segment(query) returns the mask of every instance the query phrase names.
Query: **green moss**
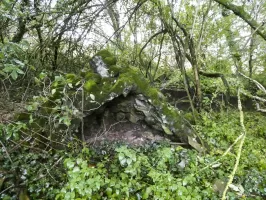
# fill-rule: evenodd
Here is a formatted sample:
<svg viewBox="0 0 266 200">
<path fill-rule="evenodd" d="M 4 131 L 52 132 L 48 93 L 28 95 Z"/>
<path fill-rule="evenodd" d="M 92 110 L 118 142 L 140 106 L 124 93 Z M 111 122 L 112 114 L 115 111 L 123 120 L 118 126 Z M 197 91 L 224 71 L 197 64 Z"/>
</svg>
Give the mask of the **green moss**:
<svg viewBox="0 0 266 200">
<path fill-rule="evenodd" d="M 159 99 L 152 99 L 152 104 L 157 107 L 160 108 L 161 104 L 161 103 Z"/>
<path fill-rule="evenodd" d="M 117 76 L 121 73 L 122 69 L 122 68 L 115 65 L 111 65 L 113 66 L 110 66 L 109 71 L 110 71 L 112 76 Z"/>
<path fill-rule="evenodd" d="M 65 75 L 66 79 L 72 79 L 73 80 L 77 78 L 77 76 L 75 74 L 71 73 L 69 74 L 67 74 Z"/>
<path fill-rule="evenodd" d="M 97 53 L 96 52 L 96 56 L 100 56 L 104 59 L 108 57 L 113 57 L 113 56 L 108 50 L 104 49 L 105 50 L 102 50 Z"/>
<path fill-rule="evenodd" d="M 97 87 L 98 89 L 96 82 L 92 80 L 87 81 L 84 85 L 84 87 L 85 91 L 90 92 L 92 92 L 96 90 L 97 92 Z"/>
<path fill-rule="evenodd" d="M 116 84 L 111 89 L 117 93 L 124 89 L 126 85 L 134 85 L 134 84 L 138 87 L 138 91 L 140 92 L 152 100 L 152 104 L 157 107 L 160 111 L 162 115 L 166 116 L 166 121 L 169 123 L 165 124 L 165 125 L 164 129 L 167 130 L 169 124 L 174 125 L 173 126 L 175 130 L 179 130 L 181 122 L 180 121 L 181 119 L 179 113 L 172 107 L 167 104 L 164 97 L 161 93 L 157 88 L 151 87 L 147 79 L 146 79 L 138 72 L 133 69 L 129 69 L 124 73 L 120 74 L 119 79 L 118 79 Z M 170 131 L 165 131 L 169 133 L 170 135 Z"/>
<path fill-rule="evenodd" d="M 117 80 L 115 84 L 114 84 L 110 90 L 110 91 L 115 93 L 117 94 L 121 94 L 123 90 L 127 84 L 127 81 L 123 78 L 121 78 Z"/>
<path fill-rule="evenodd" d="M 143 75 L 139 73 L 134 71 L 135 70 L 130 70 L 128 71 L 129 75 L 129 77 L 130 75 L 138 87 L 139 90 L 145 94 L 144 91 L 145 91 L 149 88 L 149 84 L 147 80 L 143 77 Z"/>
<path fill-rule="evenodd" d="M 89 72 L 87 74 L 86 72 L 85 79 L 86 80 L 91 80 L 95 75 L 95 73 Z"/>
<path fill-rule="evenodd" d="M 189 121 L 194 121 L 194 118 L 192 113 L 190 112 L 189 112 L 185 114 L 184 117 L 186 119 Z"/>
<path fill-rule="evenodd" d="M 79 74 L 82 78 L 85 78 L 88 73 L 93 73 L 93 71 L 91 69 L 85 68 L 81 70 Z"/>
<path fill-rule="evenodd" d="M 138 87 L 139 91 L 149 98 L 154 102 L 160 102 L 158 101 L 163 100 L 163 96 L 160 91 L 156 88 L 155 87 L 151 87 L 147 79 L 144 78 L 142 74 L 133 70 L 130 70 L 126 73 L 128 73 L 128 76 L 132 77 L 133 81 Z"/>
<path fill-rule="evenodd" d="M 77 75 L 70 73 L 72 74 L 66 74 L 65 78 L 66 76 L 66 82 L 67 84 L 70 83 L 73 85 L 77 84 L 80 80 L 80 76 L 79 78 Z M 62 82 L 63 85 L 66 83 Z"/>
<path fill-rule="evenodd" d="M 107 50 L 102 50 L 98 52 L 95 56 L 101 56 L 101 57 L 106 65 L 110 66 L 115 65 L 116 65 L 117 61 L 116 57 L 111 53 Z"/>
<path fill-rule="evenodd" d="M 109 78 L 103 78 L 100 86 L 101 87 L 101 91 L 105 93 L 111 93 L 111 89 L 114 84 L 116 84 L 113 82 L 115 81 Z"/>
<path fill-rule="evenodd" d="M 178 110 L 172 109 L 174 108 L 170 106 L 170 107 L 165 103 L 161 103 L 161 107 L 162 107 L 161 111 L 164 116 L 166 116 L 166 121 L 172 126 L 174 130 L 178 130 L 180 129 L 180 125 L 182 124 L 180 115 L 179 114 L 177 111 Z"/>
<path fill-rule="evenodd" d="M 85 80 L 89 80 L 87 81 L 91 80 L 97 82 L 95 83 L 100 83 L 101 81 L 101 76 L 98 74 L 92 72 L 88 72 L 85 77 Z"/>
<path fill-rule="evenodd" d="M 146 92 L 146 95 L 152 99 L 153 100 L 158 100 L 159 98 L 159 94 L 158 96 L 159 92 L 158 89 L 154 88 L 148 88 Z"/>
<path fill-rule="evenodd" d="M 106 64 L 109 66 L 114 65 L 116 65 L 117 60 L 116 59 L 114 56 L 109 57 L 103 58 L 103 60 L 105 63 Z"/>
<path fill-rule="evenodd" d="M 157 88 L 151 87 L 147 79 L 144 78 L 142 74 L 141 74 L 137 71 L 136 70 L 131 68 L 126 68 L 128 69 L 124 70 L 124 73 L 121 73 L 118 80 L 128 84 L 129 85 L 135 84 L 136 85 L 139 92 L 143 94 L 149 98 L 154 102 L 158 102 L 163 99 L 163 96 Z M 123 71 L 123 69 L 119 69 L 122 71 Z M 119 84 L 121 84 L 120 82 Z"/>
</svg>

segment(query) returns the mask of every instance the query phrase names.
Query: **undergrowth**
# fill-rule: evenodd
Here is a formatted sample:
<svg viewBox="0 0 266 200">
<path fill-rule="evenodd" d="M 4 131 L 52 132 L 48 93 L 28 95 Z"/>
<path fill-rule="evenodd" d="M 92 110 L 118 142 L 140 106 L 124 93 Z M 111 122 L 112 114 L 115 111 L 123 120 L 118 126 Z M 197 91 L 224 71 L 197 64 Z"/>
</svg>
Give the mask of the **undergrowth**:
<svg viewBox="0 0 266 200">
<path fill-rule="evenodd" d="M 226 156 L 221 156 L 240 134 L 238 111 L 231 111 L 227 113 L 202 113 L 201 125 L 197 125 L 197 129 L 205 139 L 208 152 L 203 156 L 194 150 L 173 146 L 169 144 L 152 144 L 137 148 L 132 148 L 125 145 L 114 145 L 108 144 L 104 146 L 95 148 L 87 147 L 81 148 L 73 143 L 64 151 L 57 151 L 53 150 L 47 151 L 26 147 L 22 147 L 13 151 L 6 152 L 5 148 L 1 148 L 0 184 L 1 190 L 0 199 L 15 199 L 19 196 L 27 196 L 31 199 L 219 199 L 234 165 L 236 146 Z M 251 112 L 245 112 L 245 123 L 247 130 L 247 136 L 238 169 L 228 195 L 228 199 L 264 199 L 266 195 L 266 166 L 265 149 L 266 123 L 263 115 Z M 6 131 L 8 125 L 1 125 L 1 135 L 2 147 L 12 144 L 10 140 L 3 141 L 3 135 Z M 14 140 L 12 147 L 16 147 Z"/>
</svg>

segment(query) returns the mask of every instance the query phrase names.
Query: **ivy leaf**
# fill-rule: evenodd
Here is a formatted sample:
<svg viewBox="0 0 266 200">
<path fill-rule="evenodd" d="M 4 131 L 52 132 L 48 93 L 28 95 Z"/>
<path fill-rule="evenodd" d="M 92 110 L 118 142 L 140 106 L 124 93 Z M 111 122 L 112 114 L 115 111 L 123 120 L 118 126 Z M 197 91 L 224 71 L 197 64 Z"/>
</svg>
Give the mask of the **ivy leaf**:
<svg viewBox="0 0 266 200">
<path fill-rule="evenodd" d="M 92 94 L 90 94 L 90 98 L 95 101 L 95 96 Z"/>
<path fill-rule="evenodd" d="M 79 165 L 81 164 L 83 160 L 80 158 L 78 158 L 76 162 L 77 162 L 78 166 Z"/>
<path fill-rule="evenodd" d="M 24 73 L 21 69 L 17 68 L 16 71 L 18 74 L 24 74 Z"/>
<path fill-rule="evenodd" d="M 76 166 L 76 167 L 73 168 L 73 172 L 79 172 L 80 170 L 80 168 Z"/>
<path fill-rule="evenodd" d="M 56 90 L 57 89 L 52 89 L 51 93 L 53 94 L 51 95 L 55 94 Z"/>
<path fill-rule="evenodd" d="M 118 157 L 121 163 L 121 160 L 124 160 L 125 157 L 123 153 L 119 153 Z"/>
<path fill-rule="evenodd" d="M 75 199 L 75 193 L 73 192 L 68 192 L 66 193 L 64 198 L 67 200 L 69 199 L 70 200 Z"/>
<path fill-rule="evenodd" d="M 70 88 L 74 88 L 73 87 L 72 83 L 68 83 L 68 85 Z"/>
<path fill-rule="evenodd" d="M 64 163 L 65 165 L 68 169 L 72 169 L 73 168 L 75 164 L 72 160 L 68 159 L 66 159 Z"/>
<path fill-rule="evenodd" d="M 37 85 L 40 85 L 41 81 L 36 77 L 34 77 L 34 80 Z"/>
<path fill-rule="evenodd" d="M 14 62 L 20 66 L 23 67 L 25 66 L 25 64 L 19 60 L 15 59 L 13 59 Z"/>
<path fill-rule="evenodd" d="M 17 72 L 16 71 L 12 71 L 11 76 L 13 80 L 16 80 L 18 76 Z"/>
<path fill-rule="evenodd" d="M 146 188 L 146 189 L 142 197 L 144 199 L 148 199 L 149 196 L 152 191 L 151 187 L 150 187 Z"/>
<path fill-rule="evenodd" d="M 39 77 L 42 81 L 47 75 L 46 73 L 42 72 L 41 72 L 39 76 Z"/>
<path fill-rule="evenodd" d="M 61 118 L 63 121 L 63 122 L 66 126 L 70 126 L 71 124 L 70 118 L 66 116 Z"/>
<path fill-rule="evenodd" d="M 123 167 L 127 162 L 127 159 L 123 158 L 125 159 L 121 159 L 120 162 Z"/>
</svg>

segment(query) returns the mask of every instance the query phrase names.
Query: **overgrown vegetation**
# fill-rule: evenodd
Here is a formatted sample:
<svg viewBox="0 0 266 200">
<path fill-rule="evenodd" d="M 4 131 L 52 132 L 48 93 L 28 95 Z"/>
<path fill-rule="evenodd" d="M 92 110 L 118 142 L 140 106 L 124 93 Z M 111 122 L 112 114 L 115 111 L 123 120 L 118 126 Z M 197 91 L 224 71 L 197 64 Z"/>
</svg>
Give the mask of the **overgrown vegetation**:
<svg viewBox="0 0 266 200">
<path fill-rule="evenodd" d="M 219 0 L 166 2 L 158 0 L 148 1 L 97 1 L 78 1 L 2 0 L 0 7 L 0 199 L 8 200 L 49 199 L 221 199 L 266 199 L 266 135 L 265 104 L 266 100 L 265 35 L 264 17 L 266 13 L 266 5 L 264 1 L 225 1 Z M 114 126 L 125 122 L 153 129 L 163 135 L 168 140 L 158 140 L 151 138 L 137 146 L 123 141 L 110 142 L 106 141 L 96 142 L 98 135 L 108 135 Z M 112 104 L 127 99 L 129 103 L 119 109 L 110 108 Z M 93 135 L 86 135 L 88 127 L 99 127 Z M 95 141 L 90 144 L 88 138 L 93 136 Z M 149 130 L 140 134 L 148 136 Z M 113 123 L 108 127 L 107 118 Z M 87 117 L 92 121 L 86 122 Z"/>
</svg>

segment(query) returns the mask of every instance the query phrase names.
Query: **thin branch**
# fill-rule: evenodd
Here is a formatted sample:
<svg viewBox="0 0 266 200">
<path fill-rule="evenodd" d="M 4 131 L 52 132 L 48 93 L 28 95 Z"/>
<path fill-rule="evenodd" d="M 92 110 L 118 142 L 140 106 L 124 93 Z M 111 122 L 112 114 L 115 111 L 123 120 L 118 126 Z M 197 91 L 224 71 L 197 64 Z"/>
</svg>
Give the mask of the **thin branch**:
<svg viewBox="0 0 266 200">
<path fill-rule="evenodd" d="M 237 153 L 236 160 L 233 170 L 229 176 L 229 179 L 227 183 L 223 192 L 222 199 L 222 200 L 226 200 L 226 195 L 230 185 L 232 184 L 235 174 L 239 165 L 240 159 L 242 152 L 243 147 L 246 135 L 246 129 L 244 123 L 244 116 L 243 112 L 242 107 L 240 96 L 240 90 L 238 87 L 238 95 L 237 93 L 238 99 L 238 106 L 240 117 L 240 123 L 242 130 L 242 135 L 238 149 Z"/>
<path fill-rule="evenodd" d="M 257 81 L 249 77 L 248 77 L 242 73 L 240 71 L 239 73 L 240 75 L 249 80 L 255 83 L 258 88 L 266 94 L 266 90 L 262 84 L 261 84 Z"/>
<path fill-rule="evenodd" d="M 5 146 L 0 139 L 0 142 L 7 155 L 8 158 L 13 165 L 13 162 Z"/>
<path fill-rule="evenodd" d="M 244 20 L 247 23 L 255 30 L 256 30 L 255 32 L 259 35 L 266 41 L 266 30 L 263 26 L 265 22 L 262 22 L 261 26 L 257 21 L 253 20 L 251 16 L 240 6 L 237 6 L 231 3 L 231 0 L 214 0 L 218 3 L 222 5 L 226 8 L 234 12 L 234 14 L 238 16 Z"/>
</svg>

